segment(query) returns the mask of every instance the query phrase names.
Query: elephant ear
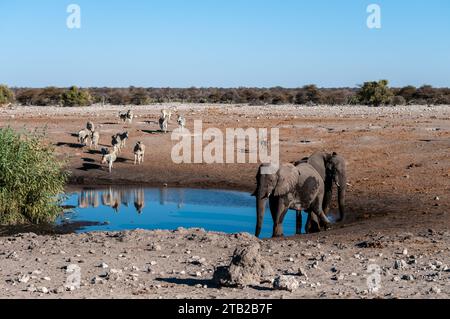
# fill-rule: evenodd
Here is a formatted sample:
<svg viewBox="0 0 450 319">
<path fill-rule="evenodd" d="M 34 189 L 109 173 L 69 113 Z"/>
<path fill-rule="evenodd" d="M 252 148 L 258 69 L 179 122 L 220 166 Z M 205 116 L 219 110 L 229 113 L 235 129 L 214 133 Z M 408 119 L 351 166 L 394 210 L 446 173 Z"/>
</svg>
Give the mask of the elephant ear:
<svg viewBox="0 0 450 319">
<path fill-rule="evenodd" d="M 274 189 L 273 194 L 276 196 L 282 196 L 292 192 L 295 188 L 298 182 L 299 175 L 299 171 L 294 165 L 290 164 L 288 165 L 283 165 L 280 169 L 277 174 L 277 183 Z"/>
</svg>

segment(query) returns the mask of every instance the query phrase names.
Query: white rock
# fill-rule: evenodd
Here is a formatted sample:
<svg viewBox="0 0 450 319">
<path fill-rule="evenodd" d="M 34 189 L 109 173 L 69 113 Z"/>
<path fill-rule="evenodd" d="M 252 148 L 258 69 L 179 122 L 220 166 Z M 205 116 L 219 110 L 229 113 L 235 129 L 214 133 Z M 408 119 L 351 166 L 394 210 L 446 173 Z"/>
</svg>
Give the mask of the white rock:
<svg viewBox="0 0 450 319">
<path fill-rule="evenodd" d="M 46 294 L 50 291 L 45 287 L 37 287 L 37 290 L 35 291 Z"/>
<path fill-rule="evenodd" d="M 30 280 L 30 276 L 26 275 L 23 275 L 19 277 L 18 280 L 18 281 L 22 283 L 26 283 Z"/>
<path fill-rule="evenodd" d="M 299 282 L 292 276 L 287 276 L 281 275 L 283 276 L 277 276 L 274 281 L 273 284 L 273 288 L 277 290 L 283 290 L 287 291 L 292 292 L 296 291 L 299 287 Z"/>
</svg>

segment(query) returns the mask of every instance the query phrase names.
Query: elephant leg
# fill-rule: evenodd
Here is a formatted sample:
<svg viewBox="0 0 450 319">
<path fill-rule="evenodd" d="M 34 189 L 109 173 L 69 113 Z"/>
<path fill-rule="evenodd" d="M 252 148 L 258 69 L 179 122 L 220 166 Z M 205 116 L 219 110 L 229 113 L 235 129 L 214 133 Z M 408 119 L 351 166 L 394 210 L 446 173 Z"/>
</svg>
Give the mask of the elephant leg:
<svg viewBox="0 0 450 319">
<path fill-rule="evenodd" d="M 300 235 L 302 230 L 302 224 L 303 220 L 302 215 L 302 211 L 296 211 L 296 235 Z"/>
<path fill-rule="evenodd" d="M 321 226 L 325 228 L 325 230 L 329 229 L 331 223 L 324 212 L 322 208 L 322 202 L 320 198 L 318 197 L 313 204 L 312 209 L 312 214 L 315 214 L 318 219 L 317 224 L 320 232 Z"/>
<path fill-rule="evenodd" d="M 312 233 L 316 233 L 321 231 L 320 221 L 319 220 L 317 216 L 312 210 L 308 210 L 308 218 L 307 223 L 305 227 L 306 231 L 308 234 Z"/>
<path fill-rule="evenodd" d="M 274 226 L 277 221 L 277 213 L 280 202 L 279 198 L 271 196 L 269 199 L 269 206 L 273 222 Z"/>
<path fill-rule="evenodd" d="M 284 201 L 280 198 L 278 201 L 278 205 L 277 210 L 275 215 L 273 233 L 273 237 L 282 237 L 284 236 L 283 231 L 283 221 L 288 209 L 284 203 Z"/>
<path fill-rule="evenodd" d="M 328 177 L 327 177 L 325 181 L 325 192 L 323 198 L 322 209 L 326 216 L 327 215 L 328 215 L 329 210 L 330 212 L 331 201 L 333 198 L 333 179 Z"/>
</svg>

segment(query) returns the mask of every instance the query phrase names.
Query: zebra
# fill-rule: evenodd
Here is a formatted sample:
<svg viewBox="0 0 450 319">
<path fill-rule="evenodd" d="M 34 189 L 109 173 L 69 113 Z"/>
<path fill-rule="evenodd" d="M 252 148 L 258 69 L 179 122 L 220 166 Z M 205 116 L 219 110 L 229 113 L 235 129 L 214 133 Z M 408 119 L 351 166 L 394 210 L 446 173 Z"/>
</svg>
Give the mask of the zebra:
<svg viewBox="0 0 450 319">
<path fill-rule="evenodd" d="M 137 142 L 134 148 L 134 165 L 138 164 L 139 165 L 144 162 L 145 152 L 145 146 L 141 141 Z"/>
<path fill-rule="evenodd" d="M 110 151 L 109 153 L 106 149 L 102 149 L 102 153 L 104 153 L 108 152 L 108 153 L 107 154 L 103 154 L 102 159 L 102 164 L 108 164 L 108 169 L 110 174 L 112 172 L 113 164 L 117 159 L 117 150 L 115 147 L 111 153 Z"/>
<path fill-rule="evenodd" d="M 184 129 L 186 125 L 186 120 L 183 116 L 179 115 L 178 116 L 177 122 L 181 131 L 184 131 Z"/>
</svg>

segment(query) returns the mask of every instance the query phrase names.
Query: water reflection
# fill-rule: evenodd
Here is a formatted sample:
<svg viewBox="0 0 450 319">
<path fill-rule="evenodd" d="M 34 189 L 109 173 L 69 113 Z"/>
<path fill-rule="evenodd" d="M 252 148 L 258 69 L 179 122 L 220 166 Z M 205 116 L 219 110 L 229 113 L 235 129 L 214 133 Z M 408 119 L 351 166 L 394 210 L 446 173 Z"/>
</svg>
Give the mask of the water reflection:
<svg viewBox="0 0 450 319">
<path fill-rule="evenodd" d="M 103 206 L 112 208 L 116 212 L 120 212 L 121 206 L 128 207 L 132 201 L 137 213 L 140 214 L 144 211 L 146 201 L 145 196 L 145 188 L 127 188 L 119 189 L 112 187 L 104 189 L 84 189 L 80 191 L 72 193 L 71 196 L 77 196 L 78 200 L 78 208 L 86 209 L 89 208 L 98 208 L 100 204 L 100 198 Z M 178 208 L 183 208 L 185 199 L 185 189 L 172 189 L 162 188 L 158 190 L 159 194 L 158 201 L 161 206 L 176 203 Z M 194 198 L 191 198 L 189 203 L 194 204 L 204 202 Z M 221 203 L 216 201 L 219 206 Z"/>
<path fill-rule="evenodd" d="M 171 230 L 181 227 L 199 227 L 207 230 L 231 233 L 245 232 L 254 233 L 256 219 L 255 210 L 255 199 L 248 193 L 231 191 L 163 188 L 157 189 L 138 187 L 134 188 L 106 187 L 99 189 L 84 189 L 71 193 L 64 205 L 68 207 L 77 207 L 71 211 L 66 211 L 60 221 L 78 222 L 83 221 L 96 222 L 100 225 L 89 226 L 80 231 L 98 231 L 144 229 L 167 229 Z M 284 225 L 286 235 L 293 235 L 295 231 L 295 212 L 287 214 Z M 272 218 L 268 213 L 264 221 L 262 236 L 270 237 L 272 233 Z"/>
</svg>

